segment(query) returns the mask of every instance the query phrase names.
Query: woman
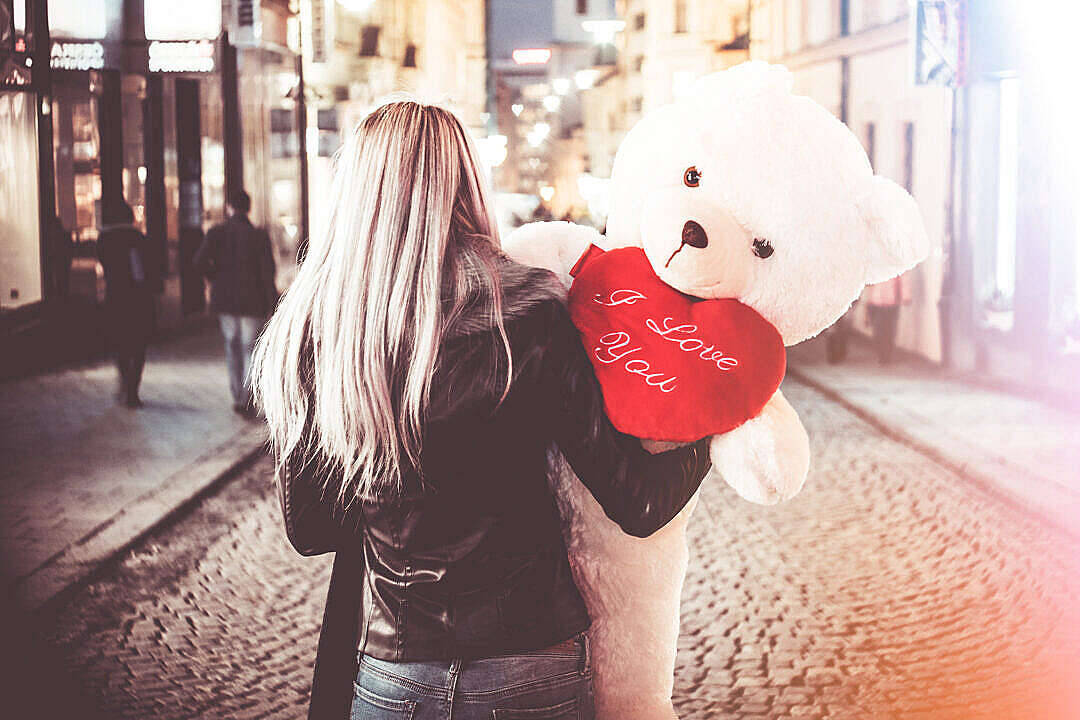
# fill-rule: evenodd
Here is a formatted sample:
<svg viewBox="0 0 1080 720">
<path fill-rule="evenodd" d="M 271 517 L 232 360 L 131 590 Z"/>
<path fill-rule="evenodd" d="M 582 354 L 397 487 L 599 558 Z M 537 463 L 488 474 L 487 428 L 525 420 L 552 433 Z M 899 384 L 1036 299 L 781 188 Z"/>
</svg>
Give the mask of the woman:
<svg viewBox="0 0 1080 720">
<path fill-rule="evenodd" d="M 278 485 L 288 538 L 302 555 L 337 551 L 320 638 L 309 718 L 457 718 L 592 716 L 586 609 L 570 572 L 557 506 L 547 483 L 548 449 L 558 448 L 609 515 L 627 531 L 645 537 L 671 520 L 695 492 L 709 465 L 703 442 L 652 456 L 635 439 L 617 433 L 604 415 L 599 386 L 550 273 L 518 266 L 502 256 L 472 142 L 457 119 L 444 109 L 410 101 L 382 105 L 361 122 L 339 156 L 328 231 L 313 241 L 303 264 L 258 344 L 254 364 L 256 396 L 266 416 L 278 462 Z"/>
<path fill-rule="evenodd" d="M 120 201 L 112 210 L 109 224 L 102 227 L 97 242 L 97 255 L 103 269 L 106 290 L 105 313 L 108 340 L 115 354 L 120 380 L 118 399 L 130 408 L 142 407 L 139 392 L 147 347 L 155 326 L 154 279 L 149 276 L 154 266 L 152 244 L 135 225 L 133 211 L 126 202 Z"/>
</svg>

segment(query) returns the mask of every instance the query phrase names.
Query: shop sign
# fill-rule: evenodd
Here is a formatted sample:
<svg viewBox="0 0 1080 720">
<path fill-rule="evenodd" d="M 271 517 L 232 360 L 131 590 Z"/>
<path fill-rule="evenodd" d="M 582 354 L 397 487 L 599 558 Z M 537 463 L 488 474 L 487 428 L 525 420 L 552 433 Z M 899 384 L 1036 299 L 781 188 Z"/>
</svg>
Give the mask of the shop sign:
<svg viewBox="0 0 1080 720">
<path fill-rule="evenodd" d="M 955 87 L 964 83 L 965 76 L 966 12 L 966 0 L 916 0 L 911 13 L 911 44 L 913 79 L 915 85 L 932 85 Z"/>
<path fill-rule="evenodd" d="M 103 43 L 96 41 L 87 42 L 65 41 L 54 41 L 51 46 L 50 67 L 56 70 L 70 70 L 83 71 L 104 69 L 106 55 Z"/>
<path fill-rule="evenodd" d="M 149 41 L 208 40 L 217 38 L 221 31 L 222 19 L 222 0 L 184 0 L 180 3 L 175 0 L 144 0 L 144 26 L 145 36 Z"/>
<path fill-rule="evenodd" d="M 109 27 L 105 0 L 48 0 L 48 19 L 51 38 L 102 39 L 115 36 L 108 34 Z M 119 31 L 114 26 L 113 31 Z"/>
<path fill-rule="evenodd" d="M 150 72 L 190 72 L 209 73 L 215 71 L 215 43 L 209 40 L 193 40 L 179 42 L 151 41 L 148 48 L 148 68 Z"/>
</svg>

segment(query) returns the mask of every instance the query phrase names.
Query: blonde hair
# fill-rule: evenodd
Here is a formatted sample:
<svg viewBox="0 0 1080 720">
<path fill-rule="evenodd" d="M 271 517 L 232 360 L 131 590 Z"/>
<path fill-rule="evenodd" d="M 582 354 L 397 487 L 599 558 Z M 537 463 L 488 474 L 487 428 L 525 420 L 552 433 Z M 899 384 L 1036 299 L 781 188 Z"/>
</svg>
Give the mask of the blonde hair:
<svg viewBox="0 0 1080 720">
<path fill-rule="evenodd" d="M 321 461 L 323 491 L 334 492 L 345 509 L 356 499 L 400 491 L 405 469 L 420 471 L 421 443 L 431 384 L 445 332 L 466 306 L 478 302 L 498 330 L 506 357 L 505 397 L 511 377 L 510 349 L 502 319 L 498 239 L 473 145 L 458 119 L 446 109 L 413 101 L 393 101 L 375 109 L 359 123 L 337 156 L 327 229 L 313 240 L 295 278 L 256 345 L 252 366 L 252 388 L 268 424 L 279 476 L 298 452 L 304 463 Z M 340 473 L 340 487 L 331 487 Z"/>
</svg>

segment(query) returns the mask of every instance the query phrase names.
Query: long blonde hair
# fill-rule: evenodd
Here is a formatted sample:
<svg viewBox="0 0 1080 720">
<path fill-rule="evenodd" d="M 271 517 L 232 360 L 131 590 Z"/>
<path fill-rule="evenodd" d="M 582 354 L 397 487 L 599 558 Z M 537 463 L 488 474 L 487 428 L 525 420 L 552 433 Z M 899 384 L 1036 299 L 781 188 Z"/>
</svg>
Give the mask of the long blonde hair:
<svg viewBox="0 0 1080 720">
<path fill-rule="evenodd" d="M 336 492 L 339 503 L 346 508 L 357 498 L 381 496 L 400 489 L 405 468 L 420 470 L 421 440 L 432 380 L 444 334 L 468 302 L 471 314 L 477 296 L 501 337 L 507 365 L 504 398 L 510 382 L 510 349 L 502 319 L 498 238 L 472 142 L 457 118 L 445 109 L 412 101 L 396 101 L 379 106 L 360 122 L 337 156 L 331 199 L 332 212 L 325 233 L 313 239 L 297 275 L 257 343 L 252 364 L 252 389 L 266 417 L 280 475 L 293 455 L 322 463 L 324 491 Z M 331 477 L 341 477 L 340 487 L 331 487 Z"/>
</svg>

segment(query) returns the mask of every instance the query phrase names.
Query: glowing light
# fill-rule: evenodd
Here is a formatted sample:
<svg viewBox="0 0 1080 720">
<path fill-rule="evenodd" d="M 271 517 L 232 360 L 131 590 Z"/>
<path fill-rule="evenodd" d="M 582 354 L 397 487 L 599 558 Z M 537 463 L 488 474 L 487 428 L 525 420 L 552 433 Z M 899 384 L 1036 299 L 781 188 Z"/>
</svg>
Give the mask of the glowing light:
<svg viewBox="0 0 1080 720">
<path fill-rule="evenodd" d="M 515 63 L 520 65 L 541 64 L 545 64 L 550 60 L 552 52 L 550 48 L 529 48 L 527 49 L 518 49 L 513 51 L 512 56 Z"/>
<path fill-rule="evenodd" d="M 515 116 L 519 116 L 525 107 L 521 104 L 514 104 L 510 107 L 512 111 Z"/>
<path fill-rule="evenodd" d="M 599 70 L 590 68 L 577 71 L 574 76 L 574 81 L 578 89 L 587 89 L 593 87 L 600 74 Z"/>
<path fill-rule="evenodd" d="M 140 183 L 145 184 L 147 177 L 147 170 L 146 166 L 139 166 L 137 170 L 137 175 Z"/>
<path fill-rule="evenodd" d="M 617 33 L 623 30 L 625 26 L 625 22 L 620 20 L 587 20 L 582 22 L 582 28 L 587 32 L 593 35 L 594 42 L 598 44 L 609 44 L 613 43 Z"/>
<path fill-rule="evenodd" d="M 493 168 L 499 167 L 505 160 L 507 156 L 507 136 L 498 134 L 476 139 L 476 142 L 481 159 L 488 167 Z"/>
<path fill-rule="evenodd" d="M 544 97 L 542 102 L 545 109 L 549 112 L 557 112 L 561 104 L 561 101 L 559 97 L 555 95 L 549 95 Z"/>
<path fill-rule="evenodd" d="M 370 9 L 373 4 L 373 0 L 337 0 L 338 4 L 348 11 L 354 13 L 362 13 Z"/>
<path fill-rule="evenodd" d="M 566 95 L 570 88 L 570 80 L 567 78 L 556 78 L 552 80 L 552 88 L 557 95 Z"/>
<path fill-rule="evenodd" d="M 549 185 L 545 185 L 540 187 L 539 192 L 542 199 L 546 202 L 550 202 L 553 197 L 555 193 L 555 188 Z"/>
<path fill-rule="evenodd" d="M 532 147 L 538 147 L 548 136 L 550 132 L 550 125 L 545 122 L 537 122 L 525 138 Z"/>
</svg>

